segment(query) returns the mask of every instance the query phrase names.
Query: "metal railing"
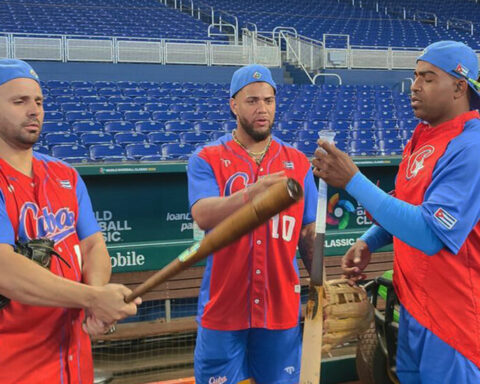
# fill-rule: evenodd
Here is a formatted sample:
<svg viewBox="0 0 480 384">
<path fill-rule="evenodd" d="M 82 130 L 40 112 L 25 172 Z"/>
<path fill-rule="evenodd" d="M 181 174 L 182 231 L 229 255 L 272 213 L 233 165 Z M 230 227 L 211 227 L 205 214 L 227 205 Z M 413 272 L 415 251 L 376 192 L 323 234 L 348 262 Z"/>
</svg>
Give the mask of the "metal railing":
<svg viewBox="0 0 480 384">
<path fill-rule="evenodd" d="M 266 38 L 258 38 L 255 34 L 251 39 L 239 44 L 229 44 L 224 41 L 216 41 L 185 39 L 166 39 L 72 35 L 56 35 L 0 33 L 0 57 L 34 60 L 72 62 L 148 63 L 167 64 L 228 65 L 244 65 L 252 63 L 259 63 L 271 67 L 281 67 L 280 49 L 274 40 Z"/>
<path fill-rule="evenodd" d="M 452 18 L 448 20 L 446 25 L 447 29 L 454 28 L 459 29 L 470 32 L 470 35 L 473 36 L 474 32 L 474 23 L 468 20 L 453 18 Z"/>
</svg>

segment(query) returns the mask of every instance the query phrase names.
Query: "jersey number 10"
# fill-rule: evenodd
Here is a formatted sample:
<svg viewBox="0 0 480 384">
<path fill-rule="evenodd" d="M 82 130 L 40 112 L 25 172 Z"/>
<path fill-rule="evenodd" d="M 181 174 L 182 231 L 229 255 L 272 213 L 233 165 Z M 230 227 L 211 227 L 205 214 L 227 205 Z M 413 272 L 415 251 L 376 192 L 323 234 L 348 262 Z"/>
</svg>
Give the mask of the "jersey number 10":
<svg viewBox="0 0 480 384">
<path fill-rule="evenodd" d="M 277 213 L 272 219 L 272 237 L 277 240 L 280 236 L 279 230 L 281 229 L 281 234 L 282 239 L 289 242 L 292 238 L 293 232 L 295 225 L 295 218 L 291 216 L 284 215 L 280 217 Z M 280 220 L 281 222 L 281 228 L 280 227 Z"/>
</svg>

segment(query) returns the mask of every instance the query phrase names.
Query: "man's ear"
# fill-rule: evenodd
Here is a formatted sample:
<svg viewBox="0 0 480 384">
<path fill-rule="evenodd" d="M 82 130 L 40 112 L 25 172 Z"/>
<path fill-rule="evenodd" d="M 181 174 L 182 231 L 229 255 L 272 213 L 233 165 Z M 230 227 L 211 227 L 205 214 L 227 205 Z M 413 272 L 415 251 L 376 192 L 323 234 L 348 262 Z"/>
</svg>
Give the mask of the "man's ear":
<svg viewBox="0 0 480 384">
<path fill-rule="evenodd" d="M 236 110 L 237 104 L 235 98 L 231 97 L 233 98 L 230 98 L 230 105 L 231 111 L 235 116 L 236 117 L 237 113 L 236 115 Z"/>
<path fill-rule="evenodd" d="M 460 79 L 456 81 L 455 86 L 455 98 L 457 99 L 467 94 L 468 92 L 469 87 L 467 81 L 464 79 Z"/>
</svg>

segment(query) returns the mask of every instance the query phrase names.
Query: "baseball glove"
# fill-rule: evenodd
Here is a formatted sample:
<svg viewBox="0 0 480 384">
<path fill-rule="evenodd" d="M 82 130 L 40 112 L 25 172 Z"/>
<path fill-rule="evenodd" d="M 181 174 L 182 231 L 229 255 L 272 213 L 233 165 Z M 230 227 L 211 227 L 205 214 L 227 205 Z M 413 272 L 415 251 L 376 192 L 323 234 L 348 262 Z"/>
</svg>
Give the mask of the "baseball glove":
<svg viewBox="0 0 480 384">
<path fill-rule="evenodd" d="M 332 348 L 357 336 L 368 328 L 373 320 L 374 309 L 368 298 L 366 292 L 362 287 L 356 286 L 351 286 L 345 278 L 327 281 L 324 286 L 324 314 L 323 339 L 322 352 L 328 353 Z"/>
<path fill-rule="evenodd" d="M 20 254 L 36 262 L 43 267 L 49 270 L 52 255 L 56 256 L 70 268 L 70 266 L 67 261 L 63 259 L 57 251 L 55 251 L 54 246 L 55 245 L 54 241 L 46 238 L 39 239 L 33 239 L 26 243 L 16 242 L 16 248 L 15 252 Z M 10 301 L 10 299 L 0 295 L 0 309 L 6 306 Z"/>
</svg>

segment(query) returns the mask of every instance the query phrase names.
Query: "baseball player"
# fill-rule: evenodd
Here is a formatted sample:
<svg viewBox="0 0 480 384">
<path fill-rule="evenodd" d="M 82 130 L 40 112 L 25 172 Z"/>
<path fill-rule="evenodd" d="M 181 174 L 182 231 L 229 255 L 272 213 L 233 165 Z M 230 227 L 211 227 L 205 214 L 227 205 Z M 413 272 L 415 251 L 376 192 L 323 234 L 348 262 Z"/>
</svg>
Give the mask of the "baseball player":
<svg viewBox="0 0 480 384">
<path fill-rule="evenodd" d="M 394 286 L 401 304 L 397 357 L 397 373 L 401 383 L 480 383 L 480 287 L 480 193 L 480 119 L 477 109 L 480 105 L 478 74 L 478 60 L 474 51 L 462 43 L 451 41 L 440 41 L 427 47 L 418 59 L 411 88 L 411 104 L 416 117 L 421 119 L 404 151 L 397 176 L 394 196 L 386 194 L 365 178 L 346 154 L 325 142 L 319 144 L 327 153 L 317 150 L 315 154 L 314 173 L 332 185 L 344 188 L 368 210 L 377 221 L 345 255 L 342 262 L 345 274 L 354 279 L 361 277 L 373 251 L 394 240 Z"/>
<path fill-rule="evenodd" d="M 251 65 L 238 69 L 233 75 L 230 88 L 230 107 L 237 120 L 237 128 L 232 132 L 196 151 L 188 163 L 189 198 L 193 219 L 205 230 L 211 229 L 223 219 L 271 185 L 287 177 L 295 178 L 304 188 L 305 198 L 230 246 L 209 256 L 200 292 L 197 319 L 199 325 L 195 353 L 195 376 L 198 383 L 220 382 L 237 383 L 252 377 L 258 384 L 297 383 L 299 379 L 301 333 L 299 327 L 300 307 L 300 284 L 298 267 L 295 256 L 297 245 L 306 266 L 310 268 L 314 238 L 317 191 L 308 159 L 300 152 L 271 135 L 271 130 L 274 119 L 276 85 L 268 69 L 259 65 Z"/>
<path fill-rule="evenodd" d="M 93 369 L 89 334 L 103 333 L 117 320 L 136 313 L 136 303 L 126 304 L 124 299 L 131 291 L 122 285 L 104 285 L 109 281 L 111 269 L 109 256 L 101 233 L 94 217 L 90 200 L 84 183 L 75 169 L 56 159 L 32 151 L 32 147 L 39 138 L 44 117 L 42 93 L 37 75 L 27 63 L 19 60 L 3 59 L 0 63 L 0 290 L 5 306 L 0 309 L 0 380 L 1 384 L 36 383 L 93 383 Z M 15 252 L 16 242 L 25 243 L 38 238 L 47 238 L 55 241 L 55 249 L 61 257 L 52 256 L 48 269 Z"/>
</svg>

